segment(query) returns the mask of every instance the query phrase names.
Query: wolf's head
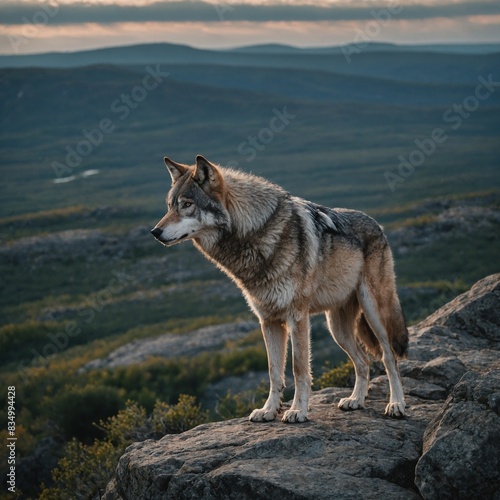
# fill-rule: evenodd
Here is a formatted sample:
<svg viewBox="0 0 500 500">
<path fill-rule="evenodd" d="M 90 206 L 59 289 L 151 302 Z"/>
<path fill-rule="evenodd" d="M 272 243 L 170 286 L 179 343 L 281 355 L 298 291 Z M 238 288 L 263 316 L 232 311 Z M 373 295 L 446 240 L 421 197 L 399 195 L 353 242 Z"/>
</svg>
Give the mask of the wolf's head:
<svg viewBox="0 0 500 500">
<path fill-rule="evenodd" d="M 160 242 L 168 246 L 190 239 L 209 239 L 215 237 L 221 230 L 230 228 L 230 216 L 224 204 L 225 194 L 225 186 L 222 171 L 202 156 L 198 154 L 195 165 L 190 166 L 176 163 L 165 156 L 164 160 L 172 179 L 172 185 L 167 197 L 168 212 L 156 225 L 151 232 Z"/>
</svg>

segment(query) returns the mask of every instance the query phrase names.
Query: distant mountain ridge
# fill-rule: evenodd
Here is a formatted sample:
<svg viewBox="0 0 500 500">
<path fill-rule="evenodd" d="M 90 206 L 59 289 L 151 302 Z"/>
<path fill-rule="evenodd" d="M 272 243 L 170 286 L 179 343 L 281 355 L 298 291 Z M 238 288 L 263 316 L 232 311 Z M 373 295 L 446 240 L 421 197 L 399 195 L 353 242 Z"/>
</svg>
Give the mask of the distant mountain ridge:
<svg viewBox="0 0 500 500">
<path fill-rule="evenodd" d="M 0 68 L 15 67 L 40 67 L 63 68 L 78 67 L 99 64 L 130 65 L 158 64 L 213 65 L 223 65 L 231 67 L 288 68 L 308 70 L 312 69 L 349 75 L 357 75 L 408 81 L 454 83 L 472 83 L 478 74 L 500 71 L 500 44 L 463 45 L 436 45 L 420 46 L 414 45 L 402 46 L 389 44 L 373 43 L 359 47 L 355 46 L 316 48 L 301 48 L 276 44 L 261 45 L 222 50 L 208 50 L 166 43 L 149 44 L 115 47 L 75 52 L 55 52 L 27 55 L 0 55 Z M 346 52 L 351 56 L 345 57 Z"/>
<path fill-rule="evenodd" d="M 172 64 L 165 67 L 168 75 L 161 89 L 151 94 L 150 101 L 168 90 L 170 112 L 186 113 L 190 102 L 201 103 L 209 99 L 231 106 L 224 95 L 231 90 L 231 101 L 242 101 L 256 99 L 270 106 L 278 99 L 331 103 L 362 103 L 380 105 L 428 106 L 433 105 L 448 106 L 450 102 L 459 102 L 471 92 L 471 86 L 466 84 L 449 85 L 441 83 L 399 82 L 387 79 L 367 76 L 356 76 L 354 86 L 352 76 L 317 70 L 303 71 L 298 69 L 241 67 L 236 72 L 232 67 L 221 65 L 194 65 Z M 71 114 L 70 122 L 74 122 L 79 109 L 87 116 L 94 110 L 96 120 L 122 92 L 134 87 L 144 73 L 144 65 L 129 67 L 106 65 L 94 65 L 85 67 L 52 69 L 44 68 L 21 68 L 0 70 L 2 77 L 0 111 L 2 115 L 0 122 L 14 129 L 36 122 L 43 123 L 48 115 L 39 113 L 58 110 L 58 114 L 53 119 L 57 122 Z M 482 107 L 498 106 L 500 102 L 500 93 L 495 92 Z M 150 107 L 147 101 L 143 107 Z M 91 101 L 85 101 L 91 95 Z"/>
<path fill-rule="evenodd" d="M 445 53 L 468 54 L 484 54 L 500 52 L 500 43 L 446 44 L 399 44 L 384 42 L 370 42 L 363 46 L 363 51 L 376 52 L 428 52 Z M 292 53 L 341 54 L 350 47 L 356 47 L 355 43 L 336 46 L 314 47 L 301 47 L 283 44 L 273 44 L 258 44 L 228 49 L 231 52 L 254 53 Z"/>
</svg>

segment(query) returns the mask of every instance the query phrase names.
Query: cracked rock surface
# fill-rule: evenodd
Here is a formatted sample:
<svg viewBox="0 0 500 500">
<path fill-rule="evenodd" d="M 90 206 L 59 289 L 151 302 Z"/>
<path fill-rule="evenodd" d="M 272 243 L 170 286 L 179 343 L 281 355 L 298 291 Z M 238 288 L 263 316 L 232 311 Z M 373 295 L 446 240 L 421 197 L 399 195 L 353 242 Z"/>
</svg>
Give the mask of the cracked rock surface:
<svg viewBox="0 0 500 500">
<path fill-rule="evenodd" d="M 241 419 L 205 424 L 178 435 L 168 435 L 157 441 L 149 440 L 131 445 L 120 459 L 114 479 L 110 482 L 104 496 L 106 500 L 159 499 L 256 499 L 282 498 L 295 499 L 424 499 L 500 498 L 500 273 L 481 280 L 468 292 L 458 297 L 410 330 L 410 357 L 400 364 L 407 401 L 407 417 L 403 420 L 392 420 L 383 415 L 388 396 L 387 379 L 383 375 L 372 380 L 365 410 L 344 413 L 336 407 L 339 399 L 350 394 L 350 389 L 329 388 L 312 394 L 310 421 L 303 424 L 285 424 L 278 420 L 270 423 L 254 423 Z"/>
</svg>

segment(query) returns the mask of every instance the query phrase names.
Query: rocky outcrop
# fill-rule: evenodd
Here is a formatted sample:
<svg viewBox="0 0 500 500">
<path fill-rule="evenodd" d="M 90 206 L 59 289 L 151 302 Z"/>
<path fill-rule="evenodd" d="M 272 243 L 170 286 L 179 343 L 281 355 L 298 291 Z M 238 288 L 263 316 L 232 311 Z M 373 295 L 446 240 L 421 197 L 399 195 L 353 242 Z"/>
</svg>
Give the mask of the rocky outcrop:
<svg viewBox="0 0 500 500">
<path fill-rule="evenodd" d="M 81 370 L 100 369 L 108 369 L 140 363 L 151 357 L 174 358 L 184 356 L 194 356 L 202 352 L 219 348 L 229 341 L 234 341 L 242 339 L 251 331 L 258 327 L 258 323 L 253 321 L 241 321 L 233 323 L 205 327 L 186 334 L 165 334 L 153 339 L 144 339 L 131 342 L 121 346 L 110 353 L 107 357 L 94 360 L 85 365 Z"/>
<path fill-rule="evenodd" d="M 438 201 L 430 200 L 415 206 L 415 217 L 408 219 L 399 227 L 387 230 L 387 234 L 395 255 L 403 255 L 439 241 L 443 241 L 454 235 L 472 233 L 480 228 L 486 232 L 494 232 L 500 221 L 500 210 L 498 206 L 498 194 L 494 193 L 482 197 L 459 200 L 447 199 Z"/>
<path fill-rule="evenodd" d="M 311 399 L 310 421 L 304 424 L 288 425 L 281 422 L 258 424 L 241 419 L 203 425 L 179 435 L 168 435 L 158 441 L 150 440 L 133 444 L 120 459 L 115 477 L 106 490 L 105 499 L 257 499 L 280 498 L 300 499 L 459 498 L 500 498 L 499 458 L 500 451 L 500 273 L 480 281 L 469 292 L 458 297 L 411 330 L 410 358 L 401 364 L 408 406 L 406 420 L 392 420 L 382 416 L 387 396 L 387 378 L 381 375 L 372 381 L 366 410 L 345 413 L 337 408 L 336 402 L 351 392 L 346 389 L 330 388 L 314 393 Z"/>
<path fill-rule="evenodd" d="M 182 434 L 166 436 L 162 440 L 137 443 L 129 447 L 119 463 L 115 485 L 109 487 L 107 498 L 148 499 L 170 498 L 174 499 L 201 498 L 253 499 L 284 498 L 300 499 L 357 498 L 417 498 L 416 492 L 409 493 L 413 480 L 413 470 L 420 455 L 421 441 L 425 426 L 425 409 L 420 405 L 412 414 L 412 420 L 394 421 L 383 418 L 384 400 L 381 394 L 362 413 L 344 414 L 336 408 L 335 401 L 349 394 L 347 390 L 327 389 L 314 394 L 311 400 L 311 421 L 302 425 L 288 425 L 278 422 L 256 425 L 245 419 L 203 425 Z"/>
</svg>

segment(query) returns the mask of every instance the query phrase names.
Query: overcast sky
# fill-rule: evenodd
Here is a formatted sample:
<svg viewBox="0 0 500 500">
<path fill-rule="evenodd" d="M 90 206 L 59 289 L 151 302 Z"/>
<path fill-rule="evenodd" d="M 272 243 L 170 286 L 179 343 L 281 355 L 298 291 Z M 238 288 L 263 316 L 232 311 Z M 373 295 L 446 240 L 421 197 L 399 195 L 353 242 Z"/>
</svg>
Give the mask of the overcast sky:
<svg viewBox="0 0 500 500">
<path fill-rule="evenodd" d="M 164 1 L 138 0 L 109 0 L 93 1 L 53 0 L 45 2 L 10 0 L 0 0 L 0 53 L 9 54 L 54 51 L 69 51 L 100 47 L 155 42 L 169 42 L 209 48 L 228 47 L 265 43 L 284 43 L 299 46 L 317 46 L 338 45 L 363 41 L 406 43 L 439 43 L 500 42 L 500 0 L 319 0 L 273 0 L 269 1 L 249 0 Z"/>
</svg>

